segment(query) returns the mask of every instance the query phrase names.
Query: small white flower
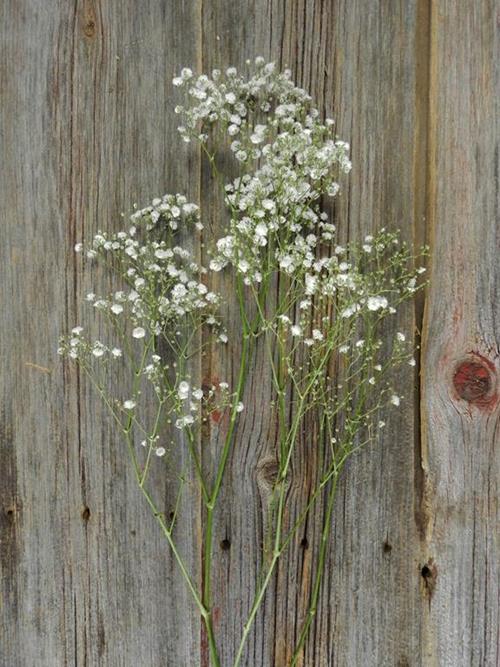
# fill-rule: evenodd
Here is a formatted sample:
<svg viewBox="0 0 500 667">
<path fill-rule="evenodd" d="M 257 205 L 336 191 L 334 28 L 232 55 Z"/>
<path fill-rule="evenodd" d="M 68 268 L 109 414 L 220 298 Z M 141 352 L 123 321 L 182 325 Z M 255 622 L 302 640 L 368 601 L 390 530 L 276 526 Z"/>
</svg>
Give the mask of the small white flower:
<svg viewBox="0 0 500 667">
<path fill-rule="evenodd" d="M 83 244 L 81 243 L 76 243 L 74 247 L 74 251 L 77 253 L 80 253 L 83 249 Z"/>
<path fill-rule="evenodd" d="M 135 327 L 132 332 L 132 336 L 137 339 L 140 339 L 145 337 L 146 333 L 144 328 L 140 327 Z"/>
<path fill-rule="evenodd" d="M 268 228 L 266 224 L 262 222 L 259 222 L 256 226 L 254 231 L 257 238 L 266 238 L 268 233 Z"/>
<path fill-rule="evenodd" d="M 132 400 L 127 400 L 123 402 L 123 408 L 126 410 L 132 410 L 135 408 L 136 404 L 136 402 Z"/>
<path fill-rule="evenodd" d="M 203 397 L 203 390 L 201 389 L 197 389 L 192 392 L 193 397 L 197 400 L 201 400 Z"/>
<path fill-rule="evenodd" d="M 370 311 L 376 311 L 382 308 L 386 308 L 388 306 L 388 302 L 386 298 L 378 296 L 369 297 L 367 301 L 367 306 Z"/>
<path fill-rule="evenodd" d="M 116 358 L 122 357 L 122 351 L 118 348 L 114 347 L 111 351 L 112 356 Z"/>
<path fill-rule="evenodd" d="M 298 337 L 302 335 L 302 328 L 298 325 L 293 325 L 290 330 L 293 337 Z"/>
<path fill-rule="evenodd" d="M 365 341 L 362 339 L 361 339 L 357 341 L 355 345 L 358 348 L 362 348 L 364 344 Z"/>
<path fill-rule="evenodd" d="M 79 326 L 77 326 L 72 329 L 72 333 L 77 336 L 81 334 L 83 331 L 83 327 Z"/>
<path fill-rule="evenodd" d="M 411 366 L 415 366 L 416 364 L 416 360 L 414 358 L 410 358 L 412 359 L 409 359 L 408 364 Z"/>
<path fill-rule="evenodd" d="M 166 259 L 171 257 L 171 251 L 162 249 L 157 249 L 154 254 L 156 258 L 161 259 Z"/>
<path fill-rule="evenodd" d="M 376 364 L 374 367 L 375 370 L 380 372 L 382 370 L 382 366 L 380 364 Z"/>
<path fill-rule="evenodd" d="M 229 389 L 229 384 L 226 382 L 220 382 L 219 384 L 219 388 L 223 391 L 225 391 Z"/>
<path fill-rule="evenodd" d="M 96 342 L 93 347 L 92 352 L 93 355 L 98 358 L 102 357 L 105 353 L 106 350 L 104 345 L 100 342 Z"/>
<path fill-rule="evenodd" d="M 241 402 L 239 402 L 236 406 L 235 408 L 236 412 L 240 413 L 241 412 L 244 410 L 244 404 Z"/>
<path fill-rule="evenodd" d="M 175 424 L 176 428 L 181 429 L 185 426 L 194 423 L 194 417 L 191 415 L 187 415 L 185 416 L 180 418 L 176 420 Z"/>
<path fill-rule="evenodd" d="M 398 406 L 400 405 L 400 397 L 394 394 L 394 395 L 391 396 L 390 401 L 393 405 Z"/>
<path fill-rule="evenodd" d="M 348 352 L 349 348 L 349 346 L 347 345 L 342 345 L 338 347 L 339 353 L 344 354 Z"/>
<path fill-rule="evenodd" d="M 180 400 L 185 400 L 188 398 L 190 386 L 188 382 L 187 381 L 183 381 L 179 383 L 179 384 L 177 393 Z"/>
<path fill-rule="evenodd" d="M 221 333 L 218 337 L 218 340 L 224 344 L 228 342 L 228 338 L 226 334 L 225 333 Z"/>
<path fill-rule="evenodd" d="M 316 329 L 313 329 L 312 334 L 313 339 L 319 341 L 324 339 L 324 335 L 323 334 L 320 330 Z"/>
<path fill-rule="evenodd" d="M 397 332 L 396 337 L 398 341 L 403 342 L 407 339 L 406 338 L 405 334 L 401 332 Z"/>
<path fill-rule="evenodd" d="M 371 377 L 372 378 L 369 378 L 368 382 L 370 383 L 368 384 L 375 385 L 376 382 L 375 377 Z"/>
<path fill-rule="evenodd" d="M 121 304 L 115 303 L 111 306 L 110 310 L 115 314 L 119 314 L 123 312 L 123 307 Z"/>
<path fill-rule="evenodd" d="M 166 449 L 163 447 L 157 447 L 155 451 L 156 456 L 161 457 L 163 457 L 166 453 Z"/>
<path fill-rule="evenodd" d="M 85 298 L 86 298 L 86 300 L 90 302 L 94 301 L 96 297 L 95 293 L 91 292 L 87 294 Z"/>
<path fill-rule="evenodd" d="M 385 422 L 381 420 L 381 421 L 378 422 L 378 427 L 380 428 L 384 428 L 385 424 Z"/>
</svg>

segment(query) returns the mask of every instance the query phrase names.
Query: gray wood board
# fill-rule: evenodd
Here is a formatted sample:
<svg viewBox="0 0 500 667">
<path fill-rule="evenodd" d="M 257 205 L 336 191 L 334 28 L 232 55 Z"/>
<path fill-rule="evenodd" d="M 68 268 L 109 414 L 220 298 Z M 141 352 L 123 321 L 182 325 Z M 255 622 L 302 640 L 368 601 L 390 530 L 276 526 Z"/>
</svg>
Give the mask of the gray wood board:
<svg viewBox="0 0 500 667">
<path fill-rule="evenodd" d="M 351 143 L 354 168 L 334 209 L 341 240 L 356 239 L 381 227 L 401 228 L 406 239 L 431 242 L 431 287 L 387 332 L 421 330 L 424 307 L 422 375 L 411 370 L 398 380 L 405 407 L 391 415 L 384 436 L 350 462 L 338 495 L 324 585 L 316 620 L 302 660 L 303 667 L 403 666 L 424 667 L 493 666 L 499 664 L 498 563 L 499 372 L 498 309 L 498 33 L 495 3 L 481 0 L 468 7 L 447 1 L 394 3 L 336 0 L 253 0 L 247 3 L 207 2 L 23 2 L 3 3 L 0 55 L 2 168 L 0 182 L 2 212 L 0 290 L 2 304 L 0 426 L 0 667 L 75 665 L 140 667 L 207 665 L 207 653 L 200 622 L 156 524 L 138 494 L 124 449 L 96 395 L 73 366 L 62 364 L 55 353 L 58 335 L 78 322 L 98 334 L 83 295 L 97 286 L 106 289 L 106 277 L 74 257 L 74 242 L 89 240 L 98 229 L 117 230 L 122 224 L 120 213 L 159 194 L 183 190 L 213 215 L 218 202 L 209 197 L 211 183 L 198 153 L 178 138 L 171 77 L 184 64 L 196 69 L 241 64 L 260 54 L 292 68 L 295 77 L 337 121 L 339 135 Z M 216 519 L 214 546 L 214 618 L 223 667 L 229 667 L 252 599 L 274 444 L 274 428 L 261 404 L 271 389 L 262 360 L 256 359 L 245 400 L 246 406 Z M 246 666 L 286 667 L 310 596 L 313 555 L 323 509 L 321 503 L 284 558 L 250 638 L 244 661 Z M 200 581 L 202 512 L 198 497 L 185 498 L 180 547 L 196 579 Z M 290 497 L 290 518 L 308 497 L 315 476 L 311 442 L 305 433 L 302 459 L 295 462 Z M 231 379 L 237 341 L 225 354 L 203 360 L 203 379 Z M 155 476 L 156 491 L 166 512 L 173 504 L 172 478 Z M 207 470 L 220 444 L 220 431 L 214 428 L 203 453 Z"/>
</svg>

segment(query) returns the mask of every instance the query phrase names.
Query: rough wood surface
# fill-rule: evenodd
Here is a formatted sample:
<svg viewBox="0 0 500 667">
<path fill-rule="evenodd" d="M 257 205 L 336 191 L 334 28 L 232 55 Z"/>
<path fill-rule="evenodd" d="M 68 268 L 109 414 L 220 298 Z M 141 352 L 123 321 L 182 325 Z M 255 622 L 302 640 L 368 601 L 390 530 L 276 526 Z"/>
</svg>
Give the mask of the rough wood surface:
<svg viewBox="0 0 500 667">
<path fill-rule="evenodd" d="M 422 443 L 423 497 L 423 560 L 428 602 L 421 655 L 428 665 L 500 665 L 499 606 L 500 563 L 498 485 L 500 477 L 500 281 L 499 154 L 498 150 L 500 107 L 498 4 L 491 2 L 473 3 L 465 14 L 457 3 L 450 2 L 437 3 L 431 17 L 430 129 L 429 174 L 429 227 L 433 251 L 431 285 L 426 311 L 422 414 L 424 427 Z"/>
<path fill-rule="evenodd" d="M 421 394 L 418 373 L 400 379 L 405 408 L 391 419 L 383 439 L 351 461 L 338 495 L 324 589 L 301 667 L 494 667 L 499 664 L 498 517 L 500 363 L 499 359 L 498 64 L 498 8 L 492 0 L 464 4 L 443 0 L 413 0 L 403 3 L 366 0 L 298 0 L 105 2 L 21 1 L 1 4 L 0 89 L 0 132 L 3 160 L 0 178 L 2 217 L 0 252 L 1 335 L 0 460 L 0 667 L 64 666 L 183 667 L 208 664 L 206 646 L 200 623 L 159 532 L 137 492 L 123 450 L 94 394 L 73 367 L 62 365 L 55 353 L 57 336 L 77 321 L 93 326 L 81 299 L 104 276 L 81 271 L 72 250 L 76 240 L 89 239 L 99 228 L 118 229 L 121 212 L 162 192 L 182 190 L 210 205 L 208 175 L 197 154 L 183 146 L 175 131 L 171 78 L 177 68 L 239 65 L 260 54 L 292 68 L 296 78 L 337 121 L 339 135 L 351 143 L 354 168 L 334 212 L 342 238 L 356 238 L 382 226 L 403 228 L 406 238 L 431 242 L 432 282 L 426 300 L 407 310 L 393 328 L 420 329 L 425 305 Z M 215 528 L 215 621 L 223 667 L 229 667 L 251 601 L 273 456 L 273 428 L 258 409 L 270 385 L 257 358 L 249 385 L 239 447 L 231 461 Z M 285 667 L 305 609 L 311 582 L 311 556 L 320 526 L 311 520 L 294 542 L 259 615 L 243 661 L 247 667 Z M 304 433 L 304 458 L 296 462 L 291 490 L 291 515 L 308 498 L 315 470 L 310 438 Z M 196 577 L 200 578 L 200 503 L 184 504 L 187 531 L 180 538 L 182 550 Z M 228 357 L 205 360 L 204 377 L 227 379 L 233 373 Z M 166 512 L 173 502 L 171 480 L 156 479 Z M 220 442 L 214 428 L 203 460 L 207 468 Z"/>
</svg>

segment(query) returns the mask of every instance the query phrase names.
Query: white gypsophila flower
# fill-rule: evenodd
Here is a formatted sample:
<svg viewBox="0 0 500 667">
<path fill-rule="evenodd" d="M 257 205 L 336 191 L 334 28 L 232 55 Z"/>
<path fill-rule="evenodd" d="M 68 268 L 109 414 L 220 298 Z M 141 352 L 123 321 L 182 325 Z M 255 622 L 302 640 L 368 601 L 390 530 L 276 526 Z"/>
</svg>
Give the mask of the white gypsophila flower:
<svg viewBox="0 0 500 667">
<path fill-rule="evenodd" d="M 188 398 L 189 394 L 190 386 L 188 382 L 186 381 L 181 381 L 179 384 L 177 393 L 180 400 L 185 400 Z"/>
<path fill-rule="evenodd" d="M 135 327 L 132 332 L 132 336 L 137 339 L 140 339 L 145 337 L 146 333 L 145 329 L 142 327 Z"/>
<path fill-rule="evenodd" d="M 411 366 L 415 366 L 416 365 L 416 361 L 413 357 L 408 360 L 408 364 Z"/>
<path fill-rule="evenodd" d="M 241 412 L 244 410 L 244 404 L 241 402 L 239 402 L 235 407 L 236 412 L 240 413 Z"/>
<path fill-rule="evenodd" d="M 122 350 L 116 347 L 114 347 L 113 349 L 112 347 L 111 353 L 113 357 L 118 358 L 122 357 Z"/>
<path fill-rule="evenodd" d="M 344 354 L 348 352 L 349 350 L 349 346 L 345 344 L 340 346 L 339 347 L 338 349 L 339 353 Z"/>
<path fill-rule="evenodd" d="M 400 405 L 400 397 L 398 396 L 399 395 L 393 394 L 390 399 L 390 401 L 393 405 L 398 406 Z"/>
<path fill-rule="evenodd" d="M 76 326 L 71 330 L 73 334 L 77 336 L 81 334 L 83 331 L 83 327 L 81 326 Z"/>
<path fill-rule="evenodd" d="M 385 297 L 377 296 L 372 296 L 367 299 L 367 306 L 370 311 L 376 311 L 380 309 L 387 308 L 388 302 Z"/>
<path fill-rule="evenodd" d="M 97 341 L 93 345 L 92 349 L 92 353 L 95 357 L 99 358 L 103 356 L 106 352 L 106 348 L 101 342 Z"/>
<path fill-rule="evenodd" d="M 118 314 L 122 313 L 124 309 L 122 305 L 117 303 L 113 303 L 110 308 L 110 309 L 114 314 Z"/>
<path fill-rule="evenodd" d="M 81 243 L 76 243 L 74 247 L 74 251 L 77 253 L 78 253 L 82 252 L 83 248 L 83 244 Z"/>
<path fill-rule="evenodd" d="M 229 389 L 229 385 L 228 383 L 223 381 L 224 382 L 219 382 L 219 388 L 223 391 L 225 391 Z"/>
<path fill-rule="evenodd" d="M 163 447 L 157 447 L 155 450 L 155 452 L 156 456 L 161 457 L 163 457 L 166 453 L 166 449 Z"/>
<path fill-rule="evenodd" d="M 90 302 L 92 302 L 94 301 L 96 297 L 95 293 L 91 292 L 90 292 L 86 295 L 85 299 Z"/>
<path fill-rule="evenodd" d="M 320 341 L 324 339 L 324 335 L 323 334 L 320 330 L 316 329 L 313 329 L 312 332 L 312 336 L 315 341 Z"/>
<path fill-rule="evenodd" d="M 203 397 L 203 390 L 201 389 L 197 389 L 192 392 L 193 397 L 197 400 L 201 400 Z"/>
<path fill-rule="evenodd" d="M 401 332 L 397 332 L 396 337 L 399 342 L 403 342 L 407 339 L 406 338 L 405 334 Z"/>
<path fill-rule="evenodd" d="M 190 425 L 194 423 L 194 417 L 191 415 L 186 415 L 176 420 L 175 424 L 176 428 L 181 429 L 186 426 Z"/>
<path fill-rule="evenodd" d="M 292 325 L 290 329 L 292 336 L 296 337 L 300 337 L 302 334 L 302 329 L 300 325 Z"/>
<path fill-rule="evenodd" d="M 125 400 L 123 403 L 123 408 L 126 410 L 133 410 L 136 406 L 136 402 L 132 400 L 128 399 L 130 400 Z"/>
</svg>

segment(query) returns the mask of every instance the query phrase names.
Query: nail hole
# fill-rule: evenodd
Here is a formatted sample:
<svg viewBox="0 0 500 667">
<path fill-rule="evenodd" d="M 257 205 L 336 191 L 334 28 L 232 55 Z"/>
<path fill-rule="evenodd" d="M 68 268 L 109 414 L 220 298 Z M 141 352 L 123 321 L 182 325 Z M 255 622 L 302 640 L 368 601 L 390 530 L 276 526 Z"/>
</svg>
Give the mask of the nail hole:
<svg viewBox="0 0 500 667">
<path fill-rule="evenodd" d="M 222 550 L 227 551 L 230 549 L 231 543 L 229 539 L 225 538 L 220 542 L 220 546 Z"/>
<path fill-rule="evenodd" d="M 88 506 L 85 506 L 82 511 L 81 514 L 82 519 L 86 522 L 89 521 L 91 512 Z"/>
<path fill-rule="evenodd" d="M 383 549 L 384 553 L 390 553 L 392 550 L 392 545 L 387 541 L 386 540 L 383 544 Z"/>
<path fill-rule="evenodd" d="M 173 519 L 175 515 L 175 510 L 174 512 L 173 510 L 169 512 L 169 518 L 172 520 Z"/>
<path fill-rule="evenodd" d="M 300 543 L 300 547 L 304 549 L 304 550 L 308 549 L 309 545 L 307 537 L 303 537 Z"/>
<path fill-rule="evenodd" d="M 437 567 L 432 558 L 427 561 L 428 562 L 421 567 L 420 573 L 423 580 L 424 590 L 428 597 L 432 598 L 434 591 L 436 587 L 437 579 L 438 572 Z"/>
<path fill-rule="evenodd" d="M 424 565 L 421 570 L 421 576 L 425 578 L 430 578 L 432 575 L 432 573 L 430 569 L 427 565 Z"/>
</svg>

